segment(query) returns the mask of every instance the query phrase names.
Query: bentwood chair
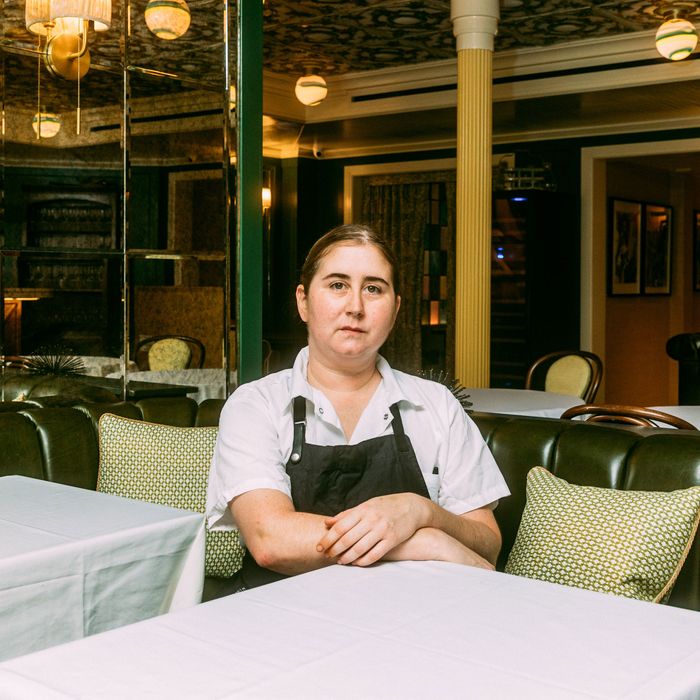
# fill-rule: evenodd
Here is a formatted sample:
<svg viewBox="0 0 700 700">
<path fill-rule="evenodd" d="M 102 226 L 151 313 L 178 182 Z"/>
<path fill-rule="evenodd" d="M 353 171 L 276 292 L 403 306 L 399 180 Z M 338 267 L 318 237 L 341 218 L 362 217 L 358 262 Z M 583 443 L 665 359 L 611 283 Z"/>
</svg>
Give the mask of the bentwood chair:
<svg viewBox="0 0 700 700">
<path fill-rule="evenodd" d="M 193 351 L 197 352 L 196 368 L 202 368 L 205 360 L 205 347 L 199 339 L 184 335 L 160 335 L 145 338 L 138 342 L 135 349 L 135 360 L 140 370 L 147 370 L 158 371 L 187 369 L 193 366 Z"/>
<path fill-rule="evenodd" d="M 631 425 L 647 427 L 666 427 L 658 424 L 665 424 L 679 429 L 692 430 L 698 430 L 695 426 L 681 418 L 662 411 L 650 408 L 627 405 L 599 404 L 584 404 L 567 409 L 561 416 L 562 419 L 570 419 L 582 416 L 588 416 L 584 420 L 588 422 L 606 422 L 623 423 Z"/>
<path fill-rule="evenodd" d="M 574 396 L 580 396 L 587 404 L 594 400 L 602 378 L 603 366 L 601 359 L 595 353 L 579 350 L 574 351 L 558 351 L 547 354 L 539 358 L 532 364 L 527 373 L 525 383 L 525 389 L 531 389 L 542 388 L 546 391 Z"/>
</svg>

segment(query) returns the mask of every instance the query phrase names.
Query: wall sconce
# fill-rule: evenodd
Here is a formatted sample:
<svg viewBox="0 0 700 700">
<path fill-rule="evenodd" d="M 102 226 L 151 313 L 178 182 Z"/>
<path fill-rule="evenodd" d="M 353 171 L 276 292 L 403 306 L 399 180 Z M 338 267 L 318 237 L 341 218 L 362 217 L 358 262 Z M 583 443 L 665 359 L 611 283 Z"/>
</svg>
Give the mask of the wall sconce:
<svg viewBox="0 0 700 700">
<path fill-rule="evenodd" d="M 692 11 L 697 3 L 683 2 L 674 2 L 663 6 L 660 10 L 660 14 L 670 17 L 657 30 L 655 39 L 657 51 L 665 58 L 674 61 L 685 59 L 692 53 L 698 42 L 697 32 L 693 24 L 681 16 L 685 11 Z"/>
<path fill-rule="evenodd" d="M 298 100 L 303 104 L 307 106 L 315 106 L 324 100 L 328 92 L 326 81 L 319 75 L 312 74 L 301 76 L 297 81 L 295 87 L 295 94 Z"/>
<path fill-rule="evenodd" d="M 149 30 L 159 38 L 165 40 L 175 40 L 186 33 L 190 25 L 191 17 L 189 8 L 185 0 L 150 0 L 146 6 L 145 15 L 145 20 Z"/>
<path fill-rule="evenodd" d="M 262 187 L 262 206 L 263 212 L 270 209 L 272 200 L 271 189 L 270 187 Z"/>
<path fill-rule="evenodd" d="M 78 80 L 88 71 L 90 64 L 90 54 L 87 48 L 87 37 L 90 21 L 96 31 L 106 31 L 111 25 L 111 0 L 26 0 L 25 11 L 25 25 L 29 31 L 42 37 L 46 37 L 46 43 L 43 53 L 48 70 L 56 76 L 71 80 Z"/>
<path fill-rule="evenodd" d="M 32 126 L 37 138 L 51 138 L 56 136 L 61 129 L 62 121 L 61 116 L 57 114 L 49 112 L 37 112 L 32 119 Z"/>
</svg>

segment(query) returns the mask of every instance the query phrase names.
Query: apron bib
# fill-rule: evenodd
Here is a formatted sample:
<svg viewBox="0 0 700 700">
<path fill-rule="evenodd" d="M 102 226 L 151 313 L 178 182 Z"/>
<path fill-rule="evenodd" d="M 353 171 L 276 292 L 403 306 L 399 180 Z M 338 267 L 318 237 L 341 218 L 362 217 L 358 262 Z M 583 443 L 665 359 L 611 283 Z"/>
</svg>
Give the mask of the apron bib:
<svg viewBox="0 0 700 700">
<path fill-rule="evenodd" d="M 354 445 L 321 446 L 305 443 L 306 411 L 306 400 L 300 396 L 294 398 L 294 442 L 291 456 L 286 466 L 291 483 L 292 500 L 296 511 L 332 516 L 374 497 L 397 493 L 410 492 L 429 498 L 428 490 L 409 438 L 405 433 L 397 405 L 391 405 L 393 434 L 370 439 Z M 242 581 L 247 589 L 285 578 L 285 575 L 260 567 L 246 549 L 241 570 Z"/>
</svg>

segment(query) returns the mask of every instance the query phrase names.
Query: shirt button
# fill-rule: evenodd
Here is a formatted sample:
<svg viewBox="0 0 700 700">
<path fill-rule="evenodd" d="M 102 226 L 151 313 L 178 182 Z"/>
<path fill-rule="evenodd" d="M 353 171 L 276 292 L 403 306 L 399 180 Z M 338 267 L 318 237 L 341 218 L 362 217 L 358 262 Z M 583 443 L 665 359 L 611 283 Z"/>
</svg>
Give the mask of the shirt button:
<svg viewBox="0 0 700 700">
<path fill-rule="evenodd" d="M 324 413 L 323 409 L 321 406 L 319 409 L 319 413 L 322 414 Z"/>
<path fill-rule="evenodd" d="M 388 415 L 386 412 L 383 417 L 385 421 L 386 420 L 387 420 L 389 416 Z"/>
</svg>

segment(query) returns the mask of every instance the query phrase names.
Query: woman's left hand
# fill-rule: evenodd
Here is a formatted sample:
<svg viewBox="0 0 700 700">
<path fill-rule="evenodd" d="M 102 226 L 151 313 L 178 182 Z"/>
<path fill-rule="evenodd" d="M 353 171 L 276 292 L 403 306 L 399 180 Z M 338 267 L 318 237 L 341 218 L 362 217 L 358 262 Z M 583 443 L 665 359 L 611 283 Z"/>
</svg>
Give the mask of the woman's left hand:
<svg viewBox="0 0 700 700">
<path fill-rule="evenodd" d="M 374 498 L 325 520 L 328 531 L 317 545 L 317 550 L 336 560 L 341 564 L 353 564 L 366 566 L 378 561 L 393 548 L 410 538 L 417 530 L 426 525 L 428 500 L 412 493 L 399 493 Z"/>
</svg>

